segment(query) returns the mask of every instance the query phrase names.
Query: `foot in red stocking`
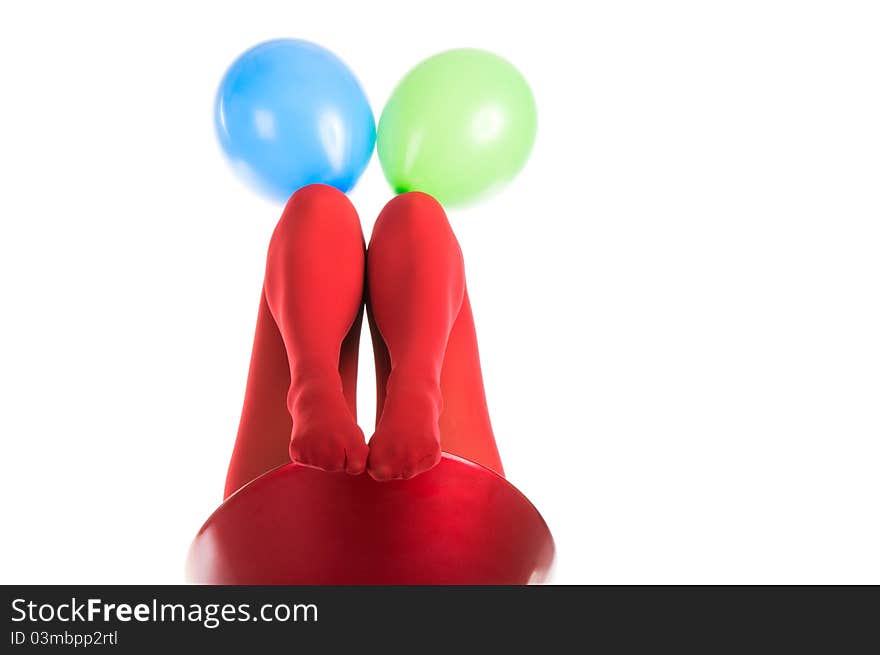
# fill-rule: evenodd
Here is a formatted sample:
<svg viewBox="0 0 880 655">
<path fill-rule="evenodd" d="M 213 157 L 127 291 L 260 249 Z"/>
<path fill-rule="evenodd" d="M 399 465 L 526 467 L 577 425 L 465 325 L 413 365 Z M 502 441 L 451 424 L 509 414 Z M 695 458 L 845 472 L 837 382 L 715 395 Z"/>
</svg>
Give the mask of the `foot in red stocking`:
<svg viewBox="0 0 880 655">
<path fill-rule="evenodd" d="M 330 471 L 345 471 L 351 474 L 360 474 L 365 470 L 368 451 L 364 435 L 349 412 L 340 388 L 335 388 L 332 378 L 325 381 L 316 381 L 298 386 L 297 392 L 289 403 L 291 414 L 294 418 L 289 449 L 291 459 L 300 463 Z"/>
<path fill-rule="evenodd" d="M 438 405 L 439 389 L 433 386 L 419 389 L 414 386 L 406 388 L 406 378 L 397 378 L 403 381 L 402 388 L 393 393 L 389 392 L 382 415 L 377 425 L 376 432 L 370 441 L 369 468 L 370 475 L 377 480 L 408 479 L 431 468 L 439 462 L 441 453 L 440 436 L 438 425 L 440 410 Z"/>
<path fill-rule="evenodd" d="M 378 330 L 380 339 L 373 339 L 387 350 L 387 362 L 383 364 L 377 355 L 377 370 L 388 366 L 387 382 L 380 391 L 381 402 L 375 434 L 370 441 L 368 472 L 378 480 L 409 478 L 433 467 L 440 460 L 441 438 L 438 423 L 443 407 L 440 380 L 449 335 L 461 308 L 464 295 L 464 270 L 460 249 L 442 208 L 436 200 L 426 194 L 414 192 L 398 196 L 386 205 L 376 222 L 367 255 L 367 275 L 372 326 Z"/>
<path fill-rule="evenodd" d="M 345 392 L 343 379 L 356 380 L 356 349 L 362 314 L 364 262 L 364 242 L 357 213 L 345 195 L 330 186 L 310 185 L 294 194 L 287 205 L 270 243 L 265 284 L 266 299 L 284 343 L 290 369 L 290 384 L 286 404 L 293 422 L 288 453 L 294 461 L 327 470 L 358 474 L 364 471 L 368 452 L 363 434 L 356 422 L 353 385 Z M 340 371 L 342 363 L 353 369 L 343 376 Z"/>
</svg>

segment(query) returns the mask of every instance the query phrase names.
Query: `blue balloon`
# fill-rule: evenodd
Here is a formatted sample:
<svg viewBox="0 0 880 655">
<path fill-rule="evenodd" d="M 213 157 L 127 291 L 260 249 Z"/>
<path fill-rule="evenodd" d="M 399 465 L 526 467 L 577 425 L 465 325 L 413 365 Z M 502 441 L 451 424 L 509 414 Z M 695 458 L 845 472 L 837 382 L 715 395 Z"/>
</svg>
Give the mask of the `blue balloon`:
<svg viewBox="0 0 880 655">
<path fill-rule="evenodd" d="M 304 40 L 280 39 L 260 44 L 243 53 L 227 70 L 220 84 L 215 103 L 215 126 L 222 147 L 238 174 L 250 184 L 274 199 L 284 201 L 299 188 L 312 183 L 325 183 L 346 192 L 352 188 L 368 163 L 375 143 L 375 121 L 365 94 L 351 70 L 332 52 Z"/>
</svg>

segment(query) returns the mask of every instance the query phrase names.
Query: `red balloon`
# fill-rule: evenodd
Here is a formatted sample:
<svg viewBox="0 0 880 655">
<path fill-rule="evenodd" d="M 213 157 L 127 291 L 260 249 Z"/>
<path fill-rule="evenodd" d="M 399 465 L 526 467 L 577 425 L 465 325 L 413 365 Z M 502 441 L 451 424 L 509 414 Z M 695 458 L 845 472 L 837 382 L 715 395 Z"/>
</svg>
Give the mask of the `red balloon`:
<svg viewBox="0 0 880 655">
<path fill-rule="evenodd" d="M 436 467 L 411 479 L 378 482 L 365 474 L 330 473 L 292 463 L 267 472 L 229 497 L 204 524 L 191 546 L 187 564 L 187 579 L 193 583 L 233 585 L 443 584 L 534 584 L 546 580 L 554 555 L 554 541 L 543 519 L 527 498 L 502 477 L 482 466 L 445 453 Z"/>
</svg>

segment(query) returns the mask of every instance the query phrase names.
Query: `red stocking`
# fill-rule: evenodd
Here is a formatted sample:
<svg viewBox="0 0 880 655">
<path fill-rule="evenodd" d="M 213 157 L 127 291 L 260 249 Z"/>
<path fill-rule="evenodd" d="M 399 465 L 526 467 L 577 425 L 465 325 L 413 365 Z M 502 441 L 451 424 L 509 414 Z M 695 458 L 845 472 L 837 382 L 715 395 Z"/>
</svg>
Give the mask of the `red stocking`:
<svg viewBox="0 0 880 655">
<path fill-rule="evenodd" d="M 357 359 L 363 300 L 364 242 L 357 214 L 345 195 L 330 186 L 312 185 L 300 190 L 290 198 L 271 240 L 244 407 L 226 484 L 225 496 L 265 472 L 292 459 L 328 470 L 343 470 L 356 475 L 364 470 L 368 450 L 356 421 L 356 391 Z"/>
<path fill-rule="evenodd" d="M 378 399 L 376 432 L 370 441 L 368 471 L 378 480 L 411 477 L 436 465 L 441 450 L 471 459 L 503 474 L 489 419 L 484 392 L 472 314 L 465 287 L 464 267 L 460 248 L 440 204 L 429 195 L 414 192 L 398 196 L 386 205 L 375 224 L 367 256 L 370 321 L 376 359 Z"/>
<path fill-rule="evenodd" d="M 263 473 L 292 459 L 321 468 L 359 473 L 364 469 L 368 452 L 356 420 L 355 402 L 358 348 L 362 314 L 364 244 L 357 215 L 345 196 L 330 187 L 315 185 L 301 189 L 290 200 L 271 240 L 242 417 L 226 483 L 226 496 Z M 441 449 L 477 462 L 503 474 L 488 415 L 471 310 L 467 297 L 461 252 L 440 205 L 429 196 L 413 192 L 395 198 L 385 207 L 375 226 L 368 257 L 370 304 L 377 377 L 377 428 L 369 449 L 370 474 L 379 479 L 410 477 L 436 464 Z"/>
</svg>

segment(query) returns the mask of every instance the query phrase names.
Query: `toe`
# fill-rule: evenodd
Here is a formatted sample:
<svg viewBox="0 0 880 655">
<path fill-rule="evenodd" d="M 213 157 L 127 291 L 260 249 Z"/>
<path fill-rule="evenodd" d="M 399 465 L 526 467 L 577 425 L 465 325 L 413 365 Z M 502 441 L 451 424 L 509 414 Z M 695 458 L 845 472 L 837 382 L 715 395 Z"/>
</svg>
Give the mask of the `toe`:
<svg viewBox="0 0 880 655">
<path fill-rule="evenodd" d="M 437 450 L 421 458 L 412 465 L 404 470 L 402 478 L 406 479 L 410 479 L 433 468 L 440 461 L 441 455 L 439 448 Z"/>
<path fill-rule="evenodd" d="M 377 462 L 372 455 L 368 458 L 367 465 L 367 471 L 372 478 L 378 481 L 386 481 L 394 478 L 394 474 L 393 467 L 383 462 Z"/>
<path fill-rule="evenodd" d="M 346 452 L 339 444 L 333 443 L 327 443 L 320 449 L 320 453 L 316 460 L 316 465 L 324 470 L 331 472 L 343 471 L 345 467 Z"/>
<path fill-rule="evenodd" d="M 377 481 L 385 481 L 390 479 L 390 470 L 387 466 L 379 465 L 372 465 L 368 463 L 367 470 L 370 476 Z"/>
<path fill-rule="evenodd" d="M 352 475 L 358 475 L 364 472 L 367 465 L 367 461 L 369 450 L 365 444 L 360 444 L 346 450 L 345 471 Z"/>
<path fill-rule="evenodd" d="M 317 442 L 305 439 L 291 440 L 289 451 L 292 460 L 300 464 L 332 472 L 343 470 L 345 465 L 345 450 L 332 442 Z"/>
<path fill-rule="evenodd" d="M 296 440 L 292 440 L 289 445 L 289 454 L 292 461 L 303 464 L 307 464 L 310 458 L 306 449 L 300 441 Z"/>
</svg>

